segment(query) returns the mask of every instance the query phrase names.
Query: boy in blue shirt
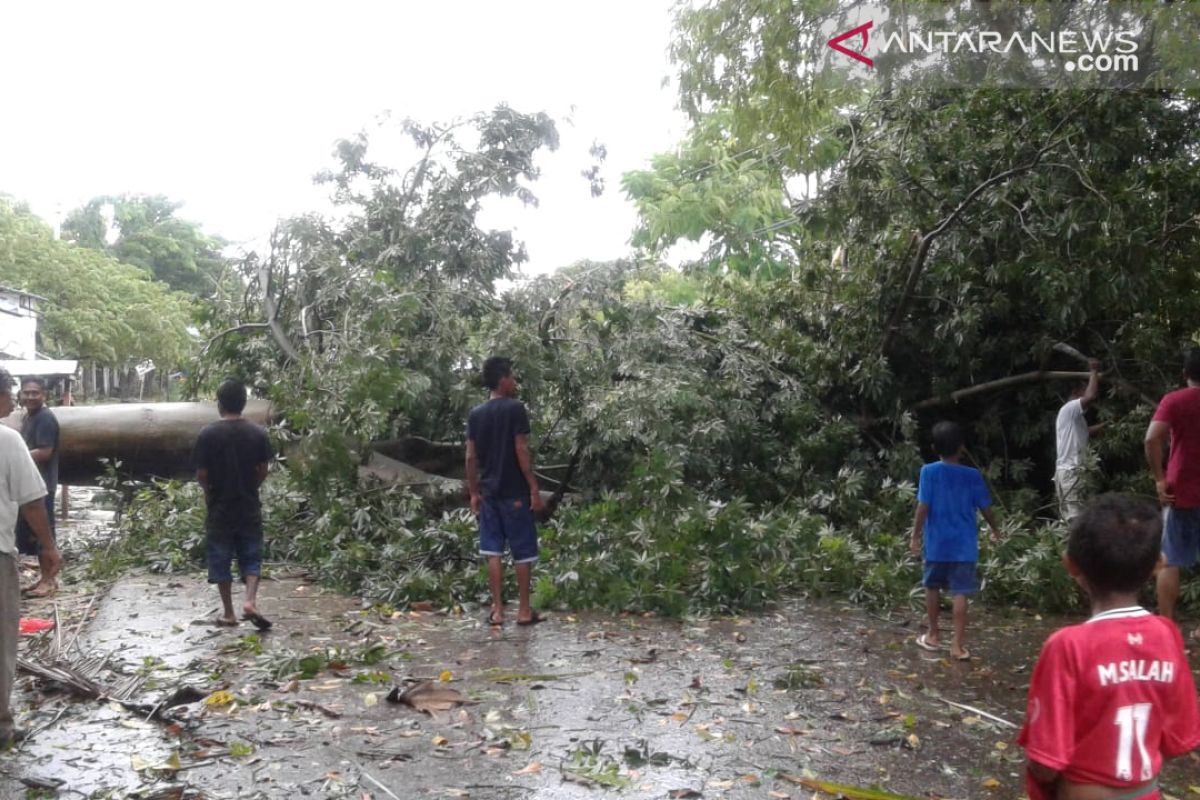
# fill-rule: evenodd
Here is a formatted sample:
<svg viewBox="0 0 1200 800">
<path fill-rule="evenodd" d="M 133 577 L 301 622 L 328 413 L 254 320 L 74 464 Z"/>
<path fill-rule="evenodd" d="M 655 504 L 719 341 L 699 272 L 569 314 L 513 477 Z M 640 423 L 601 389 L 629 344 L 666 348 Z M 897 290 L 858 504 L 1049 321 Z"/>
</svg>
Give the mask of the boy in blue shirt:
<svg viewBox="0 0 1200 800">
<path fill-rule="evenodd" d="M 918 637 L 916 644 L 927 651 L 941 648 L 938 627 L 940 592 L 947 589 L 953 597 L 953 619 L 954 629 L 950 652 L 954 659 L 964 661 L 970 658 L 965 642 L 968 596 L 977 591 L 978 527 L 976 512 L 980 510 L 988 523 L 993 541 L 999 536 L 988 490 L 980 471 L 959 463 L 965 451 L 962 431 L 956 423 L 943 421 L 934 426 L 932 433 L 935 451 L 941 460 L 924 465 L 920 473 L 917 509 L 914 518 L 911 547 L 914 554 L 921 554 L 924 535 L 924 584 L 928 617 L 928 632 Z"/>
</svg>

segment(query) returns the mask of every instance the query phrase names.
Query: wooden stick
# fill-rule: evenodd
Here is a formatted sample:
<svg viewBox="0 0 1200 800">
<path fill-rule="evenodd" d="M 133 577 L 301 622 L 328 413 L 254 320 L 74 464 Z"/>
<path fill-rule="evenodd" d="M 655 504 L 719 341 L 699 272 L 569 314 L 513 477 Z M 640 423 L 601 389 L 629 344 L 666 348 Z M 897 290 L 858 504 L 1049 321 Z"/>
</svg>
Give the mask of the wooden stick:
<svg viewBox="0 0 1200 800">
<path fill-rule="evenodd" d="M 94 593 L 77 625 L 73 636 L 66 649 L 69 650 L 74 646 L 86 623 L 90 612 L 100 592 Z M 61 657 L 66 654 L 61 652 L 57 655 Z"/>
<path fill-rule="evenodd" d="M 944 698 L 940 698 L 943 702 L 960 709 L 965 710 L 1016 730 L 1019 726 L 1009 721 L 972 706 L 951 701 Z"/>
<path fill-rule="evenodd" d="M 382 783 L 374 778 L 368 773 L 362 770 L 361 775 L 385 792 L 390 797 L 394 800 L 400 800 L 400 798 L 396 795 Z"/>
</svg>

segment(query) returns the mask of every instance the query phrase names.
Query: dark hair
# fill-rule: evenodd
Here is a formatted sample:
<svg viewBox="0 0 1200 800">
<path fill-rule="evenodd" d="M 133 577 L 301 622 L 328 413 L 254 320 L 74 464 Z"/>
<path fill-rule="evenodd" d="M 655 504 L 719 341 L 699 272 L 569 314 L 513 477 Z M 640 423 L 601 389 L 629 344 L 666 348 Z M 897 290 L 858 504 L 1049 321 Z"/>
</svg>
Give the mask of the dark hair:
<svg viewBox="0 0 1200 800">
<path fill-rule="evenodd" d="M 13 376 L 11 374 L 7 369 L 0 367 L 0 395 L 11 395 L 14 382 Z"/>
<path fill-rule="evenodd" d="M 22 389 L 28 384 L 32 383 L 37 385 L 43 393 L 47 391 L 47 382 L 44 377 L 33 375 L 35 376 L 24 376 L 21 380 L 20 385 Z"/>
<path fill-rule="evenodd" d="M 1184 369 L 1185 375 L 1189 380 L 1200 381 L 1200 348 L 1191 348 L 1185 358 Z"/>
<path fill-rule="evenodd" d="M 242 382 L 234 378 L 228 378 L 220 384 L 216 394 L 219 408 L 227 413 L 240 414 L 246 405 L 247 397 L 246 388 Z"/>
<path fill-rule="evenodd" d="M 490 390 L 496 390 L 501 380 L 512 374 L 512 361 L 506 357 L 492 356 L 485 361 L 482 368 L 482 378 L 484 386 Z"/>
<path fill-rule="evenodd" d="M 1067 552 L 1086 578 L 1090 588 L 1097 592 L 1135 592 L 1150 578 L 1161 552 L 1162 524 L 1161 513 L 1155 505 L 1128 495 L 1112 493 L 1102 495 L 1093 500 L 1071 524 Z"/>
<path fill-rule="evenodd" d="M 935 453 L 940 457 L 951 457 L 957 454 L 964 443 L 963 432 L 958 424 L 950 421 L 942 421 L 933 426 L 932 435 Z"/>
</svg>

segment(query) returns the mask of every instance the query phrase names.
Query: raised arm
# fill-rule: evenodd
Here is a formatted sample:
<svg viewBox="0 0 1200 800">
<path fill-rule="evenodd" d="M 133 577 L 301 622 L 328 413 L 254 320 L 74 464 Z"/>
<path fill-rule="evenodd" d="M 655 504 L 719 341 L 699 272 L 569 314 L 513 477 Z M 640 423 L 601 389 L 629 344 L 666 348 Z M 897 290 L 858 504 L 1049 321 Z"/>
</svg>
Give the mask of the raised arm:
<svg viewBox="0 0 1200 800">
<path fill-rule="evenodd" d="M 1100 362 L 1095 359 L 1089 359 L 1089 381 L 1084 393 L 1081 397 L 1081 405 L 1085 410 L 1099 398 L 1100 372 Z"/>
</svg>

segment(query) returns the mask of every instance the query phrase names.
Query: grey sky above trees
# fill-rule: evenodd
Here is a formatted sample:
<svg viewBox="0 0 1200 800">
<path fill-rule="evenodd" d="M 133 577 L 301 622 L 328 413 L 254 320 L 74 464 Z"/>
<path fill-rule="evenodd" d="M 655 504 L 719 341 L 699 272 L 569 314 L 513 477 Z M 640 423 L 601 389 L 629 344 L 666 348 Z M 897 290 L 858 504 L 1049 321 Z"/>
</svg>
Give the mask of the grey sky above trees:
<svg viewBox="0 0 1200 800">
<path fill-rule="evenodd" d="M 492 226 L 513 227 L 530 248 L 529 272 L 543 272 L 578 259 L 622 256 L 636 215 L 616 185 L 622 171 L 646 165 L 653 153 L 673 148 L 685 130 L 673 86 L 665 85 L 670 27 L 668 0 L 635 0 L 566 4 L 540 0 L 381 4 L 353 0 L 338 4 L 200 2 L 33 5 L 5 9 L 6 40 L 0 62 L 11 73 L 25 76 L 6 96 L 6 125 L 0 132 L 1 190 L 29 203 L 35 212 L 52 223 L 95 197 L 128 193 L 162 195 L 183 203 L 178 216 L 201 223 L 206 233 L 260 248 L 278 217 L 326 208 L 326 188 L 312 186 L 311 175 L 331 166 L 334 141 L 373 127 L 380 112 L 431 122 L 471 114 L 503 102 L 527 110 L 543 109 L 561 121 L 562 148 L 544 156 L 540 209 L 525 209 L 514 199 L 486 208 Z M 595 200 L 579 171 L 590 166 L 589 149 L 596 140 L 607 146 L 607 193 Z"/>
</svg>

